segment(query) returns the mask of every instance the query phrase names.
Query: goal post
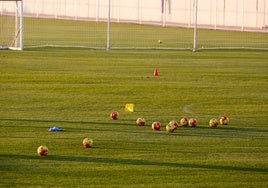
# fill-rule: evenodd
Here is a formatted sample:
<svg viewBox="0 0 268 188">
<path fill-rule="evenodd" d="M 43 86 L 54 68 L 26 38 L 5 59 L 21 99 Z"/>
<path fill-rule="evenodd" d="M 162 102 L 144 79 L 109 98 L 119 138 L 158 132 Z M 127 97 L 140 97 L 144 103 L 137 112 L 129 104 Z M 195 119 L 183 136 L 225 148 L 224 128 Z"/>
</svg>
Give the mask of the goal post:
<svg viewBox="0 0 268 188">
<path fill-rule="evenodd" d="M 23 50 L 24 44 L 24 17 L 23 10 L 24 12 L 23 0 L 0 0 L 0 31 L 0 49 L 2 49 Z"/>
<path fill-rule="evenodd" d="M 193 52 L 196 52 L 198 50 L 197 43 L 197 35 L 198 23 L 197 24 L 198 17 L 198 0 L 195 0 L 194 3 L 194 16 L 195 14 L 194 19 L 194 35 L 193 40 L 194 38 L 193 45 Z"/>
</svg>

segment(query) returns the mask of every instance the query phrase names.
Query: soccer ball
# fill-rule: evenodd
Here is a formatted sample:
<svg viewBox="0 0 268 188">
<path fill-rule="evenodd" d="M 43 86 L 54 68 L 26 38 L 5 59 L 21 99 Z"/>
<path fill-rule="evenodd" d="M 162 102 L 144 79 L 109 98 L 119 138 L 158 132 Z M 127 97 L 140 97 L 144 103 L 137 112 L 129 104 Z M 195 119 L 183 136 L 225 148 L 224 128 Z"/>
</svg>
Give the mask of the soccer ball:
<svg viewBox="0 0 268 188">
<path fill-rule="evenodd" d="M 153 122 L 152 125 L 152 129 L 155 130 L 160 130 L 161 126 L 161 123 L 159 122 Z"/>
<path fill-rule="evenodd" d="M 166 127 L 166 131 L 169 132 L 174 132 L 175 130 L 175 129 L 174 125 L 171 124 L 167 124 Z"/>
<path fill-rule="evenodd" d="M 176 130 L 179 126 L 179 123 L 176 121 L 173 120 L 168 123 L 171 124 L 172 124 Z"/>
<path fill-rule="evenodd" d="M 166 131 L 169 132 L 174 132 L 177 128 L 179 125 L 176 121 L 173 120 L 169 122 L 166 126 Z"/>
<path fill-rule="evenodd" d="M 186 117 L 182 118 L 180 121 L 180 125 L 183 126 L 188 126 L 189 119 Z"/>
<path fill-rule="evenodd" d="M 146 121 L 145 120 L 144 118 L 139 118 L 136 120 L 136 124 L 139 126 L 145 126 Z"/>
<path fill-rule="evenodd" d="M 86 148 L 91 148 L 93 145 L 93 140 L 88 138 L 84 138 L 82 144 L 83 142 L 83 146 Z"/>
<path fill-rule="evenodd" d="M 119 116 L 119 113 L 117 111 L 113 111 L 110 115 L 111 119 L 117 120 Z"/>
<path fill-rule="evenodd" d="M 190 127 L 196 127 L 198 123 L 198 121 L 196 119 L 192 118 L 191 118 L 188 123 Z"/>
<path fill-rule="evenodd" d="M 209 121 L 209 126 L 212 127 L 217 127 L 218 125 L 219 124 L 217 119 L 213 118 Z"/>
<path fill-rule="evenodd" d="M 229 121 L 229 118 L 225 116 L 224 116 L 220 118 L 220 124 L 223 125 L 228 125 Z"/>
<path fill-rule="evenodd" d="M 158 42 L 160 44 L 164 43 L 163 42 L 163 41 L 159 39 Z"/>
<path fill-rule="evenodd" d="M 48 153 L 48 148 L 46 146 L 42 146 L 42 145 L 38 147 L 37 151 L 38 155 L 42 156 L 46 156 Z"/>
</svg>

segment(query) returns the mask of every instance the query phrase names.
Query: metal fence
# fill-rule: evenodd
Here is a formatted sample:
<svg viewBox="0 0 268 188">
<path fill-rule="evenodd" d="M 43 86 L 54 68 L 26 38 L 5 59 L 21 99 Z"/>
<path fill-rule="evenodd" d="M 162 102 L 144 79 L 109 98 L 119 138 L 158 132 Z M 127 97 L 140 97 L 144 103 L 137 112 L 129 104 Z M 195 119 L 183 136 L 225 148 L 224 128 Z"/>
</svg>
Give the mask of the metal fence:
<svg viewBox="0 0 268 188">
<path fill-rule="evenodd" d="M 255 48 L 268 49 L 267 32 L 268 34 L 268 4 L 267 0 L 159 0 L 49 0 L 24 0 L 25 32 L 25 46 L 42 46 L 46 45 L 86 47 L 95 48 L 173 48 L 177 49 L 218 48 Z M 0 16 L 13 14 L 14 10 L 7 2 L 0 0 Z M 161 40 L 161 46 L 157 41 Z M 1 25 L 1 29 L 6 27 Z M 222 32 L 223 29 L 228 32 Z M 243 41 L 239 44 L 237 41 Z"/>
<path fill-rule="evenodd" d="M 240 30 L 251 29 L 265 30 L 268 25 L 268 4 L 267 0 L 201 0 L 198 4 L 198 22 L 199 26 L 217 29 L 226 27 Z M 194 24 L 194 7 L 195 0 L 114 0 L 110 0 L 111 12 L 111 19 L 117 22 L 124 22 L 141 23 L 139 24 L 148 23 L 166 25 L 178 25 L 190 27 Z M 42 17 L 59 18 L 79 20 L 92 20 L 99 21 L 107 19 L 109 0 L 29 0 L 25 0 L 25 15 L 37 17 Z"/>
</svg>

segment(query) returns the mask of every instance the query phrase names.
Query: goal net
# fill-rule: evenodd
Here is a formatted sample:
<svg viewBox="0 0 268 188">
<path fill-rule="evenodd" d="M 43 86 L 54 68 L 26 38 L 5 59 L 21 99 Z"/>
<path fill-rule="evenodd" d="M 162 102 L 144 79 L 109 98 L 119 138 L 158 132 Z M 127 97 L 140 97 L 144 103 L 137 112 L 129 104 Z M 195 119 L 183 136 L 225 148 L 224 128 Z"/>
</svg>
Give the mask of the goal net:
<svg viewBox="0 0 268 188">
<path fill-rule="evenodd" d="M 188 49 L 192 50 L 207 49 L 268 49 L 268 5 L 267 0 L 188 0 L 174 1 L 166 0 L 77 0 L 0 0 L 0 46 L 4 48 L 21 49 L 25 48 L 51 46 L 62 47 L 73 47 L 105 49 Z M 25 10 L 23 12 L 23 1 Z"/>
<path fill-rule="evenodd" d="M 23 50 L 23 0 L 0 0 L 0 49 L 6 49 Z"/>
</svg>

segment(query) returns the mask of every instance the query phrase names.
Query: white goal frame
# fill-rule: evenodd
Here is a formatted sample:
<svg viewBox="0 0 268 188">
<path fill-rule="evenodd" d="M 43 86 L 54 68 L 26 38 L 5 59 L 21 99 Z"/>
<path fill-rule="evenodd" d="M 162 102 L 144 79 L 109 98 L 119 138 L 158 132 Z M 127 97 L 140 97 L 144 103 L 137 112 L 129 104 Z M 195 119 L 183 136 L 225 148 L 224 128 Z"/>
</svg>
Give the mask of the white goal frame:
<svg viewBox="0 0 268 188">
<path fill-rule="evenodd" d="M 14 2 L 15 11 L 14 9 L 15 15 L 14 14 L 15 20 L 15 28 L 13 41 L 11 41 L 10 45 L 6 46 L 1 46 L 3 44 L 0 44 L 0 50 L 1 49 L 21 50 L 23 50 L 24 46 L 24 11 L 23 0 L 0 0 L 0 4 L 2 2 L 10 1 L 8 2 Z"/>
</svg>

